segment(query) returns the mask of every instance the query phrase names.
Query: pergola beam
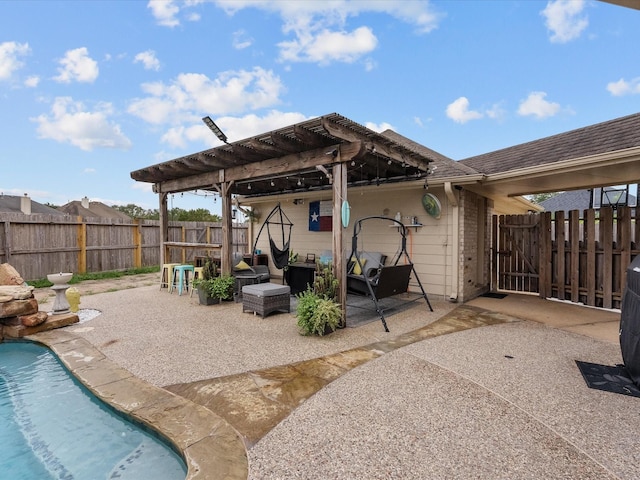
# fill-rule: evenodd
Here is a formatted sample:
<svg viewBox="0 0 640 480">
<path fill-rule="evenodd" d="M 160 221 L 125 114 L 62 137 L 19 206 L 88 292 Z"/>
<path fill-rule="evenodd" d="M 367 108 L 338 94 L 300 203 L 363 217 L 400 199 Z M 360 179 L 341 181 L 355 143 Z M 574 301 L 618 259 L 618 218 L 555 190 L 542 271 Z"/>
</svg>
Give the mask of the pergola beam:
<svg viewBox="0 0 640 480">
<path fill-rule="evenodd" d="M 228 181 L 234 181 L 245 180 L 249 178 L 264 178 L 289 173 L 293 174 L 320 165 L 330 165 L 336 163 L 337 157 L 333 157 L 332 151 L 339 152 L 340 161 L 345 162 L 360 157 L 366 151 L 362 142 L 356 141 L 351 143 L 330 145 L 325 147 L 298 153 L 286 155 L 282 157 L 221 169 L 157 183 L 154 188 L 155 193 L 174 193 L 199 189 L 209 189 L 215 184 L 220 182 L 219 171 L 224 170 L 224 178 Z"/>
</svg>

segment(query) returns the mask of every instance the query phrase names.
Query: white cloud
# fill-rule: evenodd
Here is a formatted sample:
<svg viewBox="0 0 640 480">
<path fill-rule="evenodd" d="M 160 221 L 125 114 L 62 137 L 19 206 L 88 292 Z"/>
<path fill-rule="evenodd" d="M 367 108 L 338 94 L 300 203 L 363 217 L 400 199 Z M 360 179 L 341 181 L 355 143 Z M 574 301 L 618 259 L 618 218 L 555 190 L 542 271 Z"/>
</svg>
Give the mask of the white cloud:
<svg viewBox="0 0 640 480">
<path fill-rule="evenodd" d="M 92 168 L 85 168 L 83 171 L 84 174 L 92 174 L 96 173 L 96 169 Z"/>
<path fill-rule="evenodd" d="M 261 133 L 304 121 L 309 118 L 300 113 L 294 112 L 282 112 L 273 110 L 262 116 L 251 114 L 241 117 L 224 116 L 215 119 L 216 124 L 223 131 L 230 141 L 241 140 Z M 198 124 L 186 127 L 180 126 L 170 128 L 162 138 L 161 141 L 175 148 L 184 148 L 188 142 L 200 142 L 209 147 L 217 146 L 221 143 L 209 128 L 199 121 Z"/>
<path fill-rule="evenodd" d="M 522 116 L 533 116 L 540 119 L 556 115 L 560 110 L 560 105 L 554 102 L 550 102 L 545 99 L 547 94 L 544 92 L 531 92 L 527 98 L 520 103 L 517 113 Z"/>
<path fill-rule="evenodd" d="M 142 192 L 153 193 L 153 184 L 144 182 L 134 182 L 130 185 L 132 189 L 142 191 Z M 171 156 L 164 159 L 162 160 L 167 160 L 173 158 L 173 156 Z"/>
<path fill-rule="evenodd" d="M 0 80 L 8 80 L 12 77 L 13 73 L 24 66 L 24 62 L 20 58 L 29 54 L 31 50 L 27 42 L 22 44 L 15 42 L 4 42 L 0 44 Z"/>
<path fill-rule="evenodd" d="M 471 120 L 483 118 L 484 115 L 480 112 L 472 110 L 469 110 L 469 100 L 465 97 L 460 97 L 446 107 L 446 115 L 451 119 L 457 123 L 463 124 Z"/>
<path fill-rule="evenodd" d="M 128 112 L 150 123 L 159 124 L 172 123 L 176 124 L 201 118 L 202 114 L 217 115 L 233 113 L 270 107 L 279 103 L 284 87 L 279 77 L 272 72 L 257 67 L 249 71 L 245 70 L 224 72 L 214 79 L 210 79 L 205 74 L 184 73 L 168 84 L 161 82 L 143 84 L 142 88 L 148 97 L 136 100 L 130 104 Z"/>
<path fill-rule="evenodd" d="M 233 33 L 233 39 L 232 44 L 235 49 L 240 50 L 247 48 L 253 44 L 253 39 L 247 35 L 246 31 L 242 30 L 239 30 Z"/>
<path fill-rule="evenodd" d="M 179 20 L 175 17 L 180 12 L 180 7 L 172 0 L 149 0 L 147 6 L 152 12 L 152 14 L 156 19 L 159 25 L 170 27 L 174 27 L 180 24 Z"/>
<path fill-rule="evenodd" d="M 334 61 L 352 63 L 364 55 L 370 53 L 376 48 L 378 41 L 369 27 L 360 27 L 352 32 L 340 32 L 324 30 L 315 35 L 300 35 L 296 40 L 289 42 L 281 42 L 279 45 L 281 49 L 281 59 L 285 61 L 321 63 L 326 65 Z"/>
<path fill-rule="evenodd" d="M 29 76 L 24 82 L 25 87 L 33 88 L 37 87 L 40 81 L 40 77 L 36 76 Z"/>
<path fill-rule="evenodd" d="M 545 25 L 551 33 L 550 41 L 554 43 L 566 43 L 579 37 L 582 32 L 588 25 L 588 20 L 585 15 L 581 15 L 585 6 L 584 0 L 554 0 L 548 2 L 546 7 L 541 13 L 545 18 Z"/>
<path fill-rule="evenodd" d="M 53 79 L 62 83 L 69 83 L 73 81 L 88 83 L 92 83 L 97 79 L 99 72 L 98 63 L 88 55 L 88 51 L 86 47 L 82 47 L 76 49 L 67 51 L 64 58 L 59 61 L 61 67 L 58 68 L 59 75 Z"/>
<path fill-rule="evenodd" d="M 294 37 L 279 43 L 281 60 L 291 62 L 318 62 L 322 63 L 339 62 L 352 63 L 374 50 L 377 45 L 377 39 L 371 27 L 364 25 L 353 28 L 346 28 L 348 18 L 354 18 L 363 13 L 373 13 L 388 15 L 414 27 L 417 34 L 424 34 L 430 32 L 437 27 L 442 15 L 435 12 L 428 1 L 399 2 L 395 0 L 378 0 L 374 2 L 343 0 L 324 1 L 320 0 L 288 1 L 247 0 L 212 0 L 215 4 L 230 16 L 245 8 L 254 8 L 279 15 L 283 23 L 282 32 Z M 182 3 L 172 0 L 150 0 L 148 5 L 159 24 L 170 27 L 180 25 L 179 14 L 188 8 L 201 4 L 205 0 L 188 0 Z M 245 48 L 251 40 L 234 38 L 234 48 Z M 374 66 L 373 62 L 366 62 L 365 67 L 369 70 Z"/>
<path fill-rule="evenodd" d="M 153 70 L 158 71 L 160 68 L 160 63 L 156 56 L 155 52 L 152 50 L 146 50 L 148 51 L 141 52 L 136 55 L 134 59 L 134 63 L 142 63 L 146 70 Z"/>
<path fill-rule="evenodd" d="M 387 130 L 394 130 L 395 132 L 395 127 L 394 127 L 390 124 L 386 122 L 383 122 L 379 124 L 376 124 L 372 122 L 368 122 L 364 125 L 369 129 L 379 133 L 384 131 Z"/>
<path fill-rule="evenodd" d="M 616 96 L 620 96 L 636 94 L 640 94 L 640 77 L 638 77 L 627 81 L 622 78 L 616 82 L 611 82 L 607 84 L 607 89 L 612 95 Z"/>
<path fill-rule="evenodd" d="M 120 126 L 109 121 L 109 117 L 112 113 L 111 104 L 105 103 L 98 105 L 94 111 L 87 111 L 82 103 L 73 101 L 71 97 L 57 97 L 52 105 L 50 115 L 44 114 L 30 120 L 38 124 L 37 130 L 40 138 L 51 139 L 61 143 L 68 143 L 86 151 L 91 151 L 96 148 L 108 148 L 127 149 L 131 147 L 131 142 L 121 131 Z"/>
</svg>

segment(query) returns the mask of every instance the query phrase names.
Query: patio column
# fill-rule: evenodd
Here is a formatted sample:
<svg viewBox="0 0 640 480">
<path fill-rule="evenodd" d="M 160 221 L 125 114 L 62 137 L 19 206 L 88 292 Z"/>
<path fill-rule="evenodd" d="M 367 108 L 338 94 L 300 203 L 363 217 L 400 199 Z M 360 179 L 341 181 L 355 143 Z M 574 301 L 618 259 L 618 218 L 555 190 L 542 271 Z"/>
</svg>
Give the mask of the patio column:
<svg viewBox="0 0 640 480">
<path fill-rule="evenodd" d="M 222 206 L 222 237 L 221 260 L 221 274 L 231 274 L 232 258 L 233 230 L 232 227 L 232 209 L 231 188 L 234 182 L 224 182 L 219 185 L 218 190 L 221 196 Z"/>
<path fill-rule="evenodd" d="M 338 163 L 333 166 L 333 208 L 332 212 L 333 234 L 333 256 L 334 272 L 336 277 L 339 281 L 339 288 L 338 301 L 341 305 L 342 317 L 341 324 L 346 327 L 346 310 L 347 290 L 346 281 L 347 269 L 346 267 L 347 263 L 344 258 L 343 251 L 342 203 L 347 200 L 347 168 L 346 163 Z M 340 154 L 338 154 L 337 161 L 340 162 Z"/>
<path fill-rule="evenodd" d="M 168 218 L 167 197 L 167 193 L 159 191 L 159 204 L 160 242 L 160 267 L 168 262 L 168 252 L 164 243 L 168 241 Z"/>
</svg>

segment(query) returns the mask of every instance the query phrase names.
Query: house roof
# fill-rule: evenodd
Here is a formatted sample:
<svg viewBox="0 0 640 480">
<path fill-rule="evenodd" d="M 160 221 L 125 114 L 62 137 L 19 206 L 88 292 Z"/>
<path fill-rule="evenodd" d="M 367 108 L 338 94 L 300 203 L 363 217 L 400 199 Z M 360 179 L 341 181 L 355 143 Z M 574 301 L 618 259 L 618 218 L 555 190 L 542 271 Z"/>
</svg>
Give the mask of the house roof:
<svg viewBox="0 0 640 480">
<path fill-rule="evenodd" d="M 595 155 L 640 146 L 640 113 L 635 114 L 596 124 L 484 154 L 467 158 L 459 162 L 485 174 L 501 173 L 523 168 L 555 163 L 566 160 Z"/>
<path fill-rule="evenodd" d="M 88 202 L 88 207 L 83 206 L 81 201 L 73 201 L 59 207 L 59 210 L 64 212 L 69 215 L 80 216 L 84 218 L 112 218 L 128 220 L 131 218 L 124 213 L 112 208 L 101 202 Z"/>
<path fill-rule="evenodd" d="M 347 185 L 351 186 L 389 183 L 425 177 L 433 160 L 431 153 L 424 150 L 419 151 L 356 123 L 336 113 L 332 113 L 248 138 L 144 168 L 130 173 L 134 180 L 155 184 L 155 191 L 167 193 L 198 189 L 211 189 L 223 180 L 219 177 L 224 171 L 224 181 L 231 182 L 231 193 L 247 197 L 327 189 L 331 188 L 327 174 L 321 169 L 327 169 L 336 163 L 348 159 Z"/>
<path fill-rule="evenodd" d="M 462 164 L 472 168 L 483 174 L 484 178 L 474 187 L 486 194 L 501 196 L 515 196 L 545 192 L 553 192 L 621 184 L 637 183 L 640 179 L 640 113 L 612 120 L 461 160 Z"/>
<path fill-rule="evenodd" d="M 26 197 L 0 194 L 0 213 L 22 213 L 21 206 L 22 199 Z M 47 214 L 64 216 L 64 213 L 57 210 L 32 200 L 31 201 L 31 213 L 38 214 Z"/>
<path fill-rule="evenodd" d="M 416 151 L 433 160 L 433 165 L 429 168 L 432 172 L 429 176 L 429 180 L 434 179 L 467 176 L 478 176 L 479 172 L 473 168 L 426 147 L 408 138 L 403 136 L 392 130 L 387 130 L 381 133 L 388 138 L 399 144 Z"/>
<path fill-rule="evenodd" d="M 597 188 L 593 190 L 593 205 L 592 202 L 592 190 L 590 189 L 562 192 L 539 203 L 543 207 L 545 211 L 563 211 L 567 213 L 572 210 L 582 211 L 591 208 L 600 208 L 601 189 Z M 635 196 L 629 193 L 611 188 L 605 188 L 605 192 L 602 196 L 602 202 L 604 206 L 608 206 L 616 202 L 621 196 L 624 203 L 625 199 L 628 206 L 636 206 L 637 200 Z"/>
</svg>

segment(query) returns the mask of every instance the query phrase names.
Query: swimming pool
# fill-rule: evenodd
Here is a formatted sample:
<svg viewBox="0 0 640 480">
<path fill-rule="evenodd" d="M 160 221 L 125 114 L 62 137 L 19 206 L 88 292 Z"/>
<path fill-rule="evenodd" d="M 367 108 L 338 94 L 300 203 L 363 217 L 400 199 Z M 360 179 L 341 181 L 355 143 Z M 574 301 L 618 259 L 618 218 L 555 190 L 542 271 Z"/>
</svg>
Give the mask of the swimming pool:
<svg viewBox="0 0 640 480">
<path fill-rule="evenodd" d="M 48 479 L 83 480 L 110 479 L 161 480 L 184 480 L 186 473 L 184 462 L 168 445 L 114 412 L 79 384 L 66 370 L 49 350 L 36 344 L 18 342 L 0 344 L 0 443 L 4 454 L 0 458 L 1 477 L 16 480 Z"/>
</svg>

